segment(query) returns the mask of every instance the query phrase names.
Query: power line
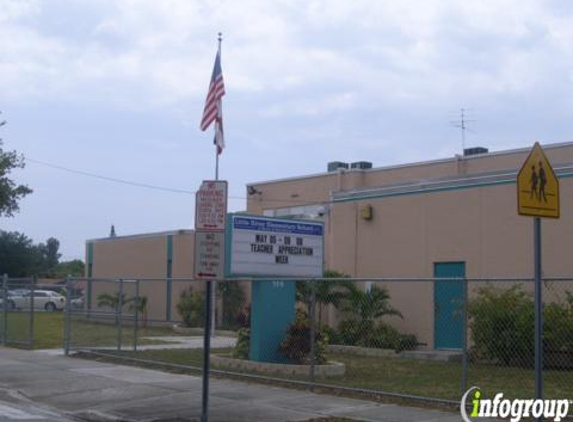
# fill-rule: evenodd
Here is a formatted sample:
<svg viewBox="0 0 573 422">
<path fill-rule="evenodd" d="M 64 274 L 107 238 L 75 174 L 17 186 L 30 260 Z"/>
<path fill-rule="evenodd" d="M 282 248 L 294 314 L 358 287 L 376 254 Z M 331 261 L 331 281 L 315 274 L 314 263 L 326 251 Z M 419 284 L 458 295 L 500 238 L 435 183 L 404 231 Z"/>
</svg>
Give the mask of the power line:
<svg viewBox="0 0 573 422">
<path fill-rule="evenodd" d="M 182 189 L 172 188 L 159 186 L 138 182 L 106 176 L 99 174 L 73 169 L 66 167 L 49 163 L 31 158 L 27 157 L 25 160 L 48 167 L 76 174 L 108 181 L 127 185 L 152 189 L 171 192 L 189 194 L 195 194 L 195 191 L 191 191 Z"/>
<path fill-rule="evenodd" d="M 175 193 L 190 194 L 194 195 L 196 191 L 153 185 L 145 183 L 132 181 L 84 171 L 50 163 L 32 158 L 26 156 L 26 160 L 30 162 L 58 170 L 106 181 L 116 183 L 132 186 L 169 192 Z M 266 199 L 266 202 L 272 202 L 291 203 L 301 205 L 300 202 L 292 199 L 283 199 L 277 198 L 275 199 Z M 250 198 L 240 196 L 235 196 L 229 195 L 228 199 L 247 200 Z M 326 204 L 331 201 L 324 201 L 320 204 Z"/>
</svg>

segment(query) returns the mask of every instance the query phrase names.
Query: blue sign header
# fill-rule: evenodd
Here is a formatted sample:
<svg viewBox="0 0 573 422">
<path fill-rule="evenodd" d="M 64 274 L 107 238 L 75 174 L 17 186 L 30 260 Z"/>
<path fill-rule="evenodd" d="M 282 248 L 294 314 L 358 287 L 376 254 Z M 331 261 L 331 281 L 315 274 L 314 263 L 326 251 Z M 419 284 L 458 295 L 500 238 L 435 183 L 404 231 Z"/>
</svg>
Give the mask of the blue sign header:
<svg viewBox="0 0 573 422">
<path fill-rule="evenodd" d="M 322 224 L 317 224 L 302 222 L 290 222 L 282 220 L 235 216 L 233 220 L 233 229 L 277 232 L 304 235 L 323 236 L 324 229 Z"/>
</svg>

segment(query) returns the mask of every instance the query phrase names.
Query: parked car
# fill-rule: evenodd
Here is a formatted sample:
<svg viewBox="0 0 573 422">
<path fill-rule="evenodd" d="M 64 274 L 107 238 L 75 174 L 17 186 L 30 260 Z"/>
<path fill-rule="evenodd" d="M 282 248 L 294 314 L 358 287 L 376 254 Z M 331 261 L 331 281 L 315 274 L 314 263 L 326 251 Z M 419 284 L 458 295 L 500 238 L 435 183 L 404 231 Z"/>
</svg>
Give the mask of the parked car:
<svg viewBox="0 0 573 422">
<path fill-rule="evenodd" d="M 34 309 L 50 311 L 61 310 L 65 307 L 66 298 L 58 293 L 47 290 L 32 290 L 34 291 L 27 290 L 22 293 L 9 295 L 8 301 L 9 305 L 12 309 L 16 308 L 21 309 L 28 309 L 31 307 L 32 299 L 32 292 L 33 294 L 33 303 Z"/>
<path fill-rule="evenodd" d="M 15 305 L 13 301 L 11 300 L 14 295 L 13 291 L 8 291 L 7 294 L 7 300 L 6 302 L 8 306 L 8 309 L 15 309 Z M 4 292 L 0 290 L 0 309 L 3 309 L 5 301 L 4 298 Z"/>
<path fill-rule="evenodd" d="M 85 302 L 85 297 L 82 295 L 79 296 L 74 298 L 70 301 L 72 308 L 79 309 L 83 309 Z"/>
</svg>

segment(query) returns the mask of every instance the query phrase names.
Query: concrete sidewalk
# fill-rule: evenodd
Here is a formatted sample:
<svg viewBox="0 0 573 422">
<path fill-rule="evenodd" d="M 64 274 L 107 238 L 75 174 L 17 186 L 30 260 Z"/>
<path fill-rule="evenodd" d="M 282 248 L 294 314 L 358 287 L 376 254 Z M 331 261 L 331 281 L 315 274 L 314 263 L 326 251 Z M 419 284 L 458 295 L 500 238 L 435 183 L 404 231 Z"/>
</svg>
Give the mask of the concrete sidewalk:
<svg viewBox="0 0 573 422">
<path fill-rule="evenodd" d="M 141 339 L 156 340 L 163 341 L 163 344 L 137 344 L 137 351 L 150 350 L 181 349 L 199 349 L 203 348 L 203 337 L 195 336 L 155 336 L 153 337 L 144 337 Z M 225 348 L 234 347 L 236 343 L 236 338 L 224 336 L 216 336 L 211 338 L 211 345 L 212 349 L 219 348 Z M 53 355 L 64 355 L 64 351 L 62 347 L 55 349 L 40 349 L 36 352 Z M 92 347 L 91 350 L 116 350 L 115 346 L 111 347 Z M 132 350 L 133 345 L 123 345 L 123 350 L 128 351 Z"/>
<path fill-rule="evenodd" d="M 0 421 L 22 419 L 13 416 L 10 409 L 31 413 L 34 409 L 47 415 L 61 414 L 61 420 L 128 421 L 163 421 L 198 420 L 201 412 L 201 377 L 172 374 L 164 372 L 51 355 L 30 351 L 0 348 L 0 388 L 10 399 L 8 410 L 3 411 L 7 399 L 0 396 Z M 461 422 L 460 413 L 449 413 L 331 396 L 230 380 L 211 379 L 210 422 L 275 422 L 298 421 L 329 416 L 342 416 L 370 422 Z M 53 419 L 39 416 L 35 419 Z"/>
</svg>

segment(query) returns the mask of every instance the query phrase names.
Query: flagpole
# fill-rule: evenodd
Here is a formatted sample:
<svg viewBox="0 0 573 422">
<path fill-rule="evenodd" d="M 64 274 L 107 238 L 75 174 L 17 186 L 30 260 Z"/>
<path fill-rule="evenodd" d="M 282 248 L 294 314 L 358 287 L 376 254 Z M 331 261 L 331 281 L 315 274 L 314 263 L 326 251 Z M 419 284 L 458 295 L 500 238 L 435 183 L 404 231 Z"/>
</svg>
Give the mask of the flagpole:
<svg viewBox="0 0 573 422">
<path fill-rule="evenodd" d="M 216 295 L 217 281 L 213 281 L 211 286 L 212 290 L 211 299 L 212 297 L 211 316 L 211 336 L 215 338 L 216 318 Z M 219 145 L 215 141 L 216 166 L 215 164 L 215 180 L 219 180 Z M 221 54 L 222 34 L 220 31 L 218 34 L 218 54 L 220 60 Z M 218 128 L 219 123 L 219 119 L 216 119 L 214 126 L 214 137 L 216 140 Z"/>
<path fill-rule="evenodd" d="M 219 147 L 215 141 L 216 164 L 215 167 L 215 180 L 219 180 Z M 218 34 L 218 53 L 219 57 L 221 56 L 221 52 L 222 34 L 220 31 Z M 218 127 L 218 120 L 215 120 L 214 129 L 214 135 L 215 139 L 216 139 Z"/>
</svg>

